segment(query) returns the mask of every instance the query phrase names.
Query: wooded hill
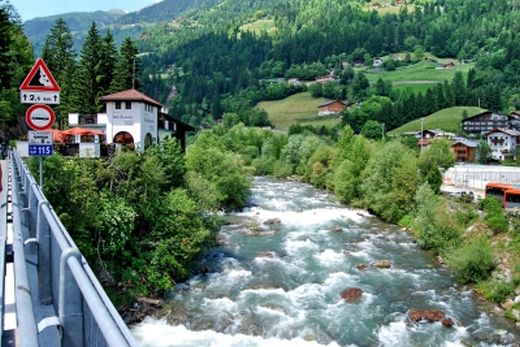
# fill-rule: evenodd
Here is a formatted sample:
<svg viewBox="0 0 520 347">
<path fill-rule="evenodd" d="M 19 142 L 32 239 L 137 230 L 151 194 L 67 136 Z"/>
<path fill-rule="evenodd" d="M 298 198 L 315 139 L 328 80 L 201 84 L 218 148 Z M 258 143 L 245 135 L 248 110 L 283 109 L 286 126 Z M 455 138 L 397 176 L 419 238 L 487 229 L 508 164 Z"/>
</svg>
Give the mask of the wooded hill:
<svg viewBox="0 0 520 347">
<path fill-rule="evenodd" d="M 360 102 L 377 93 L 377 88 L 371 88 L 365 82 L 366 77 L 344 68 L 343 62 L 370 66 L 373 58 L 408 51 L 414 59 L 429 51 L 437 56 L 476 61 L 475 69 L 463 78 L 464 97 L 451 103 L 453 91 L 443 88 L 444 98 L 449 101 L 442 107 L 459 105 L 476 106 L 480 100 L 481 107 L 496 110 L 506 110 L 520 106 L 519 82 L 520 56 L 518 30 L 520 13 L 513 2 L 506 0 L 490 1 L 478 0 L 469 2 L 461 0 L 410 1 L 396 13 L 374 10 L 372 2 L 357 0 L 346 1 L 332 0 L 305 1 L 301 0 L 219 1 L 165 1 L 136 13 L 118 18 L 121 27 L 141 23 L 143 32 L 139 36 L 142 64 L 144 91 L 168 105 L 174 114 L 195 125 L 211 124 L 225 113 L 236 113 L 239 119 L 247 124 L 266 125 L 267 117 L 252 108 L 258 101 L 283 98 L 303 90 L 278 83 L 274 86 L 267 86 L 262 80 L 277 78 L 289 78 L 312 79 L 334 71 L 342 83 L 331 90 L 331 96 Z M 410 97 L 407 93 L 385 90 L 383 96 L 389 96 L 395 104 Z M 399 115 L 393 115 L 392 126 L 398 126 L 424 114 L 416 114 L 399 121 Z M 415 95 L 415 99 L 427 99 L 425 93 Z M 427 107 L 429 114 L 439 109 Z M 111 25 L 115 37 L 117 25 Z"/>
</svg>

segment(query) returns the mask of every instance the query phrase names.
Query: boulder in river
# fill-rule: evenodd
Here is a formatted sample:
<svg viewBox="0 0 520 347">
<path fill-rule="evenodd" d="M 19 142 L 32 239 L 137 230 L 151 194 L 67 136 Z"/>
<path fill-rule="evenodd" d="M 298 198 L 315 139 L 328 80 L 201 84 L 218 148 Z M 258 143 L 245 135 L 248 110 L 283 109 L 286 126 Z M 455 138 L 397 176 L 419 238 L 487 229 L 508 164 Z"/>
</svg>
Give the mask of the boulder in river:
<svg viewBox="0 0 520 347">
<path fill-rule="evenodd" d="M 269 219 L 263 222 L 265 223 L 262 224 L 269 225 L 275 225 L 280 224 L 282 223 L 280 218 L 271 218 L 273 219 Z"/>
<path fill-rule="evenodd" d="M 271 251 L 259 251 L 261 252 L 257 252 L 256 257 L 261 258 L 276 258 L 277 256 L 277 254 L 275 252 Z"/>
<path fill-rule="evenodd" d="M 338 225 L 335 225 L 331 227 L 330 230 L 330 231 L 337 232 L 342 232 L 343 230 L 343 228 L 342 227 Z"/>
<path fill-rule="evenodd" d="M 454 325 L 454 321 L 450 318 L 445 316 L 447 315 L 444 312 L 439 310 L 424 310 L 412 309 L 408 311 L 407 316 L 408 320 L 412 322 L 418 322 L 422 321 L 433 322 L 441 322 L 443 326 L 447 327 L 451 327 Z"/>
<path fill-rule="evenodd" d="M 389 260 L 379 260 L 381 261 L 377 261 L 373 263 L 372 262 L 372 267 L 373 266 L 379 269 L 386 269 L 390 268 L 392 264 L 391 263 Z"/>
<path fill-rule="evenodd" d="M 366 270 L 368 266 L 365 264 L 358 264 L 354 267 L 359 271 L 363 271 Z"/>
<path fill-rule="evenodd" d="M 363 293 L 363 291 L 361 289 L 357 288 L 347 288 L 340 294 L 341 296 L 345 301 L 350 303 L 356 301 L 360 299 Z"/>
<path fill-rule="evenodd" d="M 449 328 L 453 327 L 454 323 L 452 319 L 450 318 L 446 318 L 442 320 L 442 325 L 445 327 Z"/>
</svg>

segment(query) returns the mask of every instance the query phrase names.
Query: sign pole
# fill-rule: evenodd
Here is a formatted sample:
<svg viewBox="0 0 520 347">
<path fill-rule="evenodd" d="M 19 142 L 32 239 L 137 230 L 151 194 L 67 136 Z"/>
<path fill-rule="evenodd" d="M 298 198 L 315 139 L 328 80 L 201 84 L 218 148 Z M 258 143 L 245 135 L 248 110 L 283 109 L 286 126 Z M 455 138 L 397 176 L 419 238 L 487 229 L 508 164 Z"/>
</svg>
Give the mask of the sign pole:
<svg viewBox="0 0 520 347">
<path fill-rule="evenodd" d="M 40 177 L 39 184 L 41 189 L 43 189 L 43 159 L 40 155 L 39 160 L 39 171 Z"/>
</svg>

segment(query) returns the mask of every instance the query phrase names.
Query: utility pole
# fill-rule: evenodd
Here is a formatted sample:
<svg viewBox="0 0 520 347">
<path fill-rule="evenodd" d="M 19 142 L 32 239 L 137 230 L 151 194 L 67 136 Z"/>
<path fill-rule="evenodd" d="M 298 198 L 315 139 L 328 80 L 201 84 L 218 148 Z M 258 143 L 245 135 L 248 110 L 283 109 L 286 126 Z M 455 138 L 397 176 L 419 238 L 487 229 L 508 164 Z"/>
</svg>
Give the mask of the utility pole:
<svg viewBox="0 0 520 347">
<path fill-rule="evenodd" d="M 382 141 L 384 141 L 385 135 L 385 125 L 386 124 L 382 123 Z"/>
<path fill-rule="evenodd" d="M 420 143 L 420 151 L 422 154 L 423 148 L 423 134 L 424 122 L 424 118 L 421 118 L 420 120 L 421 126 Z"/>
<path fill-rule="evenodd" d="M 133 58 L 133 65 L 132 80 L 132 89 L 135 89 L 135 55 Z"/>
</svg>

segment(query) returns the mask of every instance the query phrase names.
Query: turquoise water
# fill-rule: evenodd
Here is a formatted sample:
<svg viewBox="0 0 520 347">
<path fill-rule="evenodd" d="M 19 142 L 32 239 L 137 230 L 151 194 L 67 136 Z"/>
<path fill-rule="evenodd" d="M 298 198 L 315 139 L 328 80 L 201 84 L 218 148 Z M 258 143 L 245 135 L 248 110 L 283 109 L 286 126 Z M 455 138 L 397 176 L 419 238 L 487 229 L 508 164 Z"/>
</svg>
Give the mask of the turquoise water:
<svg viewBox="0 0 520 347">
<path fill-rule="evenodd" d="M 133 328 L 134 335 L 145 346 L 329 346 L 488 346 L 515 345 L 518 337 L 509 323 L 482 311 L 471 291 L 462 291 L 455 283 L 447 270 L 439 267 L 428 253 L 420 250 L 409 235 L 398 228 L 381 222 L 366 212 L 349 208 L 339 203 L 330 195 L 304 184 L 255 177 L 250 209 L 226 215 L 227 224 L 221 229 L 222 246 L 211 251 L 201 262 L 200 267 L 205 273 L 180 284 L 169 300 L 168 309 L 163 317 L 149 318 Z M 454 328 L 445 328 L 439 323 L 410 324 L 405 320 L 408 309 L 440 309 L 457 323 Z M 361 288 L 364 292 L 358 301 L 347 303 L 339 296 L 343 290 L 352 287 Z M 391 269 L 378 269 L 370 264 L 380 260 L 389 260 L 392 264 Z M 368 265 L 364 272 L 355 268 L 359 264 Z"/>
</svg>

